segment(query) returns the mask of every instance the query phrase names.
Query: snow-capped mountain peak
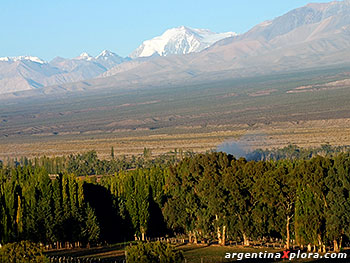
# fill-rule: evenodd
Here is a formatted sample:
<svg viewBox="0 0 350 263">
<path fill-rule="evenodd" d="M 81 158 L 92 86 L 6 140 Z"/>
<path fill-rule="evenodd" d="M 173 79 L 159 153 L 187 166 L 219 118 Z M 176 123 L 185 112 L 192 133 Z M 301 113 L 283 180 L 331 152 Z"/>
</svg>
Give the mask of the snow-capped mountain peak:
<svg viewBox="0 0 350 263">
<path fill-rule="evenodd" d="M 166 56 L 172 54 L 186 54 L 194 52 L 199 52 L 215 43 L 216 42 L 224 38 L 236 36 L 237 34 L 233 32 L 221 33 L 216 33 L 211 31 L 207 29 L 197 29 L 184 26 L 179 26 L 181 27 L 172 28 L 165 31 L 162 35 L 149 40 L 144 41 L 130 56 L 131 58 L 142 57 L 146 57 L 155 55 Z"/>
<path fill-rule="evenodd" d="M 15 57 L 0 57 L 0 61 L 10 62 L 23 61 L 30 61 L 35 62 L 41 64 L 47 63 L 41 59 L 37 57 L 31 56 L 17 56 Z"/>
<path fill-rule="evenodd" d="M 86 52 L 84 52 L 80 54 L 81 55 L 77 57 L 74 59 L 81 60 L 87 60 L 89 61 L 94 59 L 94 57 L 93 57 Z"/>
<path fill-rule="evenodd" d="M 108 50 L 103 50 L 97 57 L 96 55 L 96 59 L 102 58 L 106 60 L 107 59 L 110 57 L 114 57 L 118 56 L 118 55 Z"/>
<path fill-rule="evenodd" d="M 114 53 L 108 50 L 103 50 L 99 55 L 95 57 L 95 61 L 99 63 L 105 67 L 105 68 L 109 69 L 125 61 L 125 59 Z"/>
</svg>

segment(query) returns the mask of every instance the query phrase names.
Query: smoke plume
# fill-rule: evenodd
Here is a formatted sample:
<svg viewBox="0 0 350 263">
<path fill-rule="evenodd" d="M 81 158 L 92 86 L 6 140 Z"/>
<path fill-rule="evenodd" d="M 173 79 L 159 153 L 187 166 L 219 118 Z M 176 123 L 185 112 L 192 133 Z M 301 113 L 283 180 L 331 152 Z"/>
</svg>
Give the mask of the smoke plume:
<svg viewBox="0 0 350 263">
<path fill-rule="evenodd" d="M 220 152 L 224 152 L 228 154 L 230 154 L 234 156 L 238 159 L 238 158 L 243 157 L 247 159 L 251 159 L 252 154 L 253 150 L 257 147 L 253 147 L 258 143 L 256 142 L 262 143 L 265 139 L 265 135 L 260 133 L 256 133 L 252 134 L 247 134 L 238 139 L 226 141 L 217 146 L 217 151 Z"/>
</svg>

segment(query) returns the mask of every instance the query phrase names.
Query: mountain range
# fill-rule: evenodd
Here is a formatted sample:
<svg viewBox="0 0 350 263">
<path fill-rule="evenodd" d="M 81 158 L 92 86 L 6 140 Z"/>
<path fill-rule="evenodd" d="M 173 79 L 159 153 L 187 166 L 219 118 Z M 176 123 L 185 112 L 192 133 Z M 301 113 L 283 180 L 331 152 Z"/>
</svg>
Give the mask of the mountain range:
<svg viewBox="0 0 350 263">
<path fill-rule="evenodd" d="M 236 35 L 234 32 L 222 33 L 215 33 L 209 30 L 201 29 L 195 29 L 182 26 L 180 27 L 167 30 L 163 35 L 146 41 L 131 54 L 130 57 L 123 58 L 112 52 L 107 50 L 102 51 L 98 56 L 93 57 L 84 52 L 79 56 L 72 59 L 68 59 L 57 57 L 50 62 L 46 62 L 37 57 L 30 56 L 4 57 L 0 58 L 0 94 L 40 88 L 53 85 L 92 79 L 100 76 L 115 66 L 127 61 L 141 57 L 150 57 L 156 55 L 161 56 L 165 56 L 173 54 L 186 54 L 203 50 L 216 42 L 224 38 Z"/>
<path fill-rule="evenodd" d="M 32 95 L 79 90 L 85 90 L 109 88 L 129 88 L 168 84 L 185 83 L 199 81 L 236 78 L 248 76 L 269 74 L 279 72 L 302 70 L 317 67 L 331 67 L 337 65 L 350 65 L 350 0 L 325 3 L 309 4 L 303 7 L 295 9 L 270 21 L 262 22 L 244 34 L 238 35 L 232 32 L 219 34 L 213 33 L 207 30 L 180 27 L 166 31 L 162 36 L 146 41 L 129 56 L 132 58 L 122 58 L 110 52 L 105 51 L 95 58 L 84 53 L 79 57 L 72 59 L 57 58 L 48 63 L 36 58 L 29 57 L 25 59 L 11 58 L 0 58 L 0 89 L 2 94 L 26 89 L 32 92 L 22 93 Z M 17 97 L 23 94 L 16 93 Z"/>
<path fill-rule="evenodd" d="M 6 93 L 26 90 L 30 90 L 52 85 L 79 81 L 94 78 L 114 67 L 114 66 L 128 60 L 117 55 L 105 49 L 101 54 L 96 57 L 92 57 L 86 53 L 83 53 L 78 57 L 71 59 L 67 59 L 59 57 L 54 58 L 51 62 L 46 62 L 37 57 L 28 56 L 10 57 L 6 57 L 0 58 L 0 93 Z"/>
</svg>

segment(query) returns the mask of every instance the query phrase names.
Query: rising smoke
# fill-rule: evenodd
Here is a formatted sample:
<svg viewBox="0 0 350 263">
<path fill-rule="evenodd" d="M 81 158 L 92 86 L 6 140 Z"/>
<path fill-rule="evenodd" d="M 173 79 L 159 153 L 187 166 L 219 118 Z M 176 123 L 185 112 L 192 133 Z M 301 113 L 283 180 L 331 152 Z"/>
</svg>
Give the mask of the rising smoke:
<svg viewBox="0 0 350 263">
<path fill-rule="evenodd" d="M 250 133 L 252 134 L 247 134 L 238 139 L 236 139 L 228 140 L 224 142 L 217 146 L 217 151 L 220 152 L 224 152 L 228 154 L 230 154 L 234 156 L 238 159 L 238 158 L 243 157 L 249 160 L 256 159 L 252 156 L 254 156 L 254 152 L 253 152 L 255 149 L 257 144 L 261 144 L 265 139 L 265 135 L 260 133 Z"/>
<path fill-rule="evenodd" d="M 224 152 L 228 154 L 230 154 L 236 157 L 236 158 L 245 157 L 247 156 L 247 151 L 245 148 L 245 144 L 239 141 L 227 141 L 217 146 L 217 151 L 220 152 Z"/>
</svg>

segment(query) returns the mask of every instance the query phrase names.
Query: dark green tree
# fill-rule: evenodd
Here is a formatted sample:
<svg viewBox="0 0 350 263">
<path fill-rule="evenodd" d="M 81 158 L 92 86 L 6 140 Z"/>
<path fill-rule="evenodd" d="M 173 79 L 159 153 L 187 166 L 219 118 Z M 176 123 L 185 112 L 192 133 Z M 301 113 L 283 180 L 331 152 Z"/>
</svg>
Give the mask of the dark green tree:
<svg viewBox="0 0 350 263">
<path fill-rule="evenodd" d="M 136 263 L 140 262 L 147 263 L 179 263 L 183 262 L 184 257 L 182 252 L 172 247 L 171 245 L 159 242 L 155 242 L 145 243 L 140 242 L 135 245 L 131 246 L 126 249 L 127 257 L 127 263 Z"/>
<path fill-rule="evenodd" d="M 89 244 L 95 244 L 99 241 L 100 235 L 100 229 L 99 224 L 96 217 L 95 212 L 91 206 L 87 204 L 86 211 L 85 226 L 83 230 L 83 234 L 85 238 Z"/>
</svg>

